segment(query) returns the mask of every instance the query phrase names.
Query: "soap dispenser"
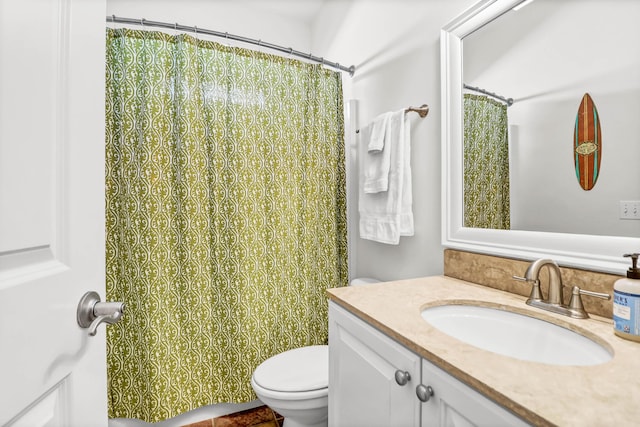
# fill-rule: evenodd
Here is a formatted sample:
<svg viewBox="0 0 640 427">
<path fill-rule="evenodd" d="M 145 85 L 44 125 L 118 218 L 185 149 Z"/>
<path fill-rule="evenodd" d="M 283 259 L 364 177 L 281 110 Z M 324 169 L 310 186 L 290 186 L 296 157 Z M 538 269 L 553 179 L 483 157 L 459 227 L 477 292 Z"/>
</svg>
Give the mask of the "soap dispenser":
<svg viewBox="0 0 640 427">
<path fill-rule="evenodd" d="M 639 254 L 635 253 L 632 254 L 625 254 L 624 257 L 630 257 L 632 261 L 632 266 L 627 271 L 627 277 L 617 280 L 614 285 L 614 298 L 613 309 L 614 333 L 623 338 L 640 342 L 640 270 L 637 265 Z"/>
</svg>

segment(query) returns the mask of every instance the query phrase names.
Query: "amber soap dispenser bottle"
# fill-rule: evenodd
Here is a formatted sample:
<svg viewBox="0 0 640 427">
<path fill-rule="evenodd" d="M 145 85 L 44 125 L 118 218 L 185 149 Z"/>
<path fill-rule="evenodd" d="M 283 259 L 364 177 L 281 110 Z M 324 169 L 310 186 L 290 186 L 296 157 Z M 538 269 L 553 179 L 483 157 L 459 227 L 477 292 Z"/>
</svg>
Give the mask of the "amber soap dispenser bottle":
<svg viewBox="0 0 640 427">
<path fill-rule="evenodd" d="M 614 285 L 613 319 L 614 321 L 614 333 L 623 338 L 635 341 L 640 342 L 640 270 L 637 265 L 639 254 L 634 252 L 633 254 L 625 254 L 624 257 L 630 257 L 632 261 L 632 266 L 627 271 L 627 277 L 617 280 Z"/>
</svg>

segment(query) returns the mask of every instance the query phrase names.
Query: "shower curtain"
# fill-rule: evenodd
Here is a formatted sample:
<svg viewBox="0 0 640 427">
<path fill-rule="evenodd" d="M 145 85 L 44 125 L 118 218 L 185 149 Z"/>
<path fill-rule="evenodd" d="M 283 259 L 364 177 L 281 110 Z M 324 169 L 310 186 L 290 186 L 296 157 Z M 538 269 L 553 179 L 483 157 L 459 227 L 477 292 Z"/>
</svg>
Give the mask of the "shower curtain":
<svg viewBox="0 0 640 427">
<path fill-rule="evenodd" d="M 346 212 L 341 75 L 316 65 L 180 35 L 122 29 L 107 29 L 106 146 L 106 259 L 107 299 L 127 303 L 123 321 L 107 328 L 109 401 L 109 417 L 138 418 L 153 423 L 207 404 L 248 401 L 255 398 L 249 379 L 257 365 L 274 354 L 301 346 L 326 343 L 328 331 L 326 289 L 347 284 Z"/>
<path fill-rule="evenodd" d="M 464 94 L 464 200 L 463 223 L 464 227 L 499 229 L 510 229 L 510 203 L 507 105 L 484 96 Z"/>
</svg>

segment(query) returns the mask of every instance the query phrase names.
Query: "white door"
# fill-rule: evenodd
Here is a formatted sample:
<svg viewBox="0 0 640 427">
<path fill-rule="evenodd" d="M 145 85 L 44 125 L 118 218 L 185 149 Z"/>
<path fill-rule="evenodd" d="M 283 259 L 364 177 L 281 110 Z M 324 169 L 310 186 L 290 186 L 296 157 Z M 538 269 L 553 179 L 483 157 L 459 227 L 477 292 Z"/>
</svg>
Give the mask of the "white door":
<svg viewBox="0 0 640 427">
<path fill-rule="evenodd" d="M 106 6 L 104 0 L 0 0 L 0 426 L 65 426 L 101 427 L 107 425 L 106 400 L 105 333 L 103 325 L 92 338 L 76 323 L 76 307 L 84 292 L 95 289 L 104 300 L 104 45 Z"/>
</svg>

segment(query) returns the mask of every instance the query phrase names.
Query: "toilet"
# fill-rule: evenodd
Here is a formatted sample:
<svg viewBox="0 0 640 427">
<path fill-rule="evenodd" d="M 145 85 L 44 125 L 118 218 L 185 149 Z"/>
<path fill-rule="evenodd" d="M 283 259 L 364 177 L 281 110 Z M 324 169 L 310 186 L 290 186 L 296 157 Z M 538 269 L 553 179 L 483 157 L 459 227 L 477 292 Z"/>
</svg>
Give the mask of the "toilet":
<svg viewBox="0 0 640 427">
<path fill-rule="evenodd" d="M 271 357 L 258 366 L 252 375 L 251 384 L 259 399 L 273 410 L 284 417 L 284 427 L 327 427 L 328 411 L 328 345 L 316 345 L 292 349 Z M 371 278 L 357 278 L 350 282 L 351 286 L 363 285 L 380 282 Z"/>
</svg>

